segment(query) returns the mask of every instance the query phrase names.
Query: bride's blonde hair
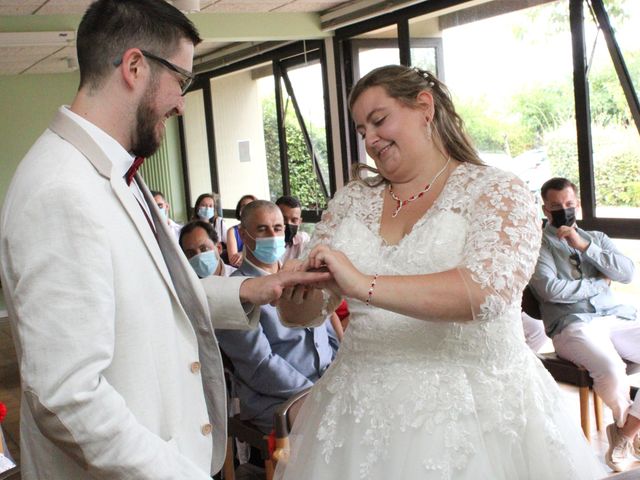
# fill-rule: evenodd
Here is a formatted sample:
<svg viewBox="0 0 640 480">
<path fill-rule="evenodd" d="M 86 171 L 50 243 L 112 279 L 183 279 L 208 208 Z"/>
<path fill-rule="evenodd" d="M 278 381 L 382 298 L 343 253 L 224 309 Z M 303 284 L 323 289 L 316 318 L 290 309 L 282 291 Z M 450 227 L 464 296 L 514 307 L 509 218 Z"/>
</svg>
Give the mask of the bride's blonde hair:
<svg viewBox="0 0 640 480">
<path fill-rule="evenodd" d="M 416 107 L 418 93 L 425 90 L 432 94 L 434 101 L 434 115 L 432 121 L 432 127 L 433 137 L 454 160 L 480 165 L 484 165 L 476 151 L 471 140 L 465 131 L 463 119 L 456 113 L 450 93 L 445 85 L 431 72 L 414 67 L 409 67 L 398 65 L 389 65 L 375 69 L 367 74 L 358 81 L 349 94 L 349 109 L 352 114 L 354 104 L 365 90 L 377 86 L 382 87 L 389 96 L 412 108 Z M 371 186 L 378 185 L 385 181 L 377 169 L 362 163 L 355 163 L 351 169 L 351 177 L 356 180 L 360 180 Z M 373 177 L 366 176 L 368 172 L 375 173 Z"/>
</svg>

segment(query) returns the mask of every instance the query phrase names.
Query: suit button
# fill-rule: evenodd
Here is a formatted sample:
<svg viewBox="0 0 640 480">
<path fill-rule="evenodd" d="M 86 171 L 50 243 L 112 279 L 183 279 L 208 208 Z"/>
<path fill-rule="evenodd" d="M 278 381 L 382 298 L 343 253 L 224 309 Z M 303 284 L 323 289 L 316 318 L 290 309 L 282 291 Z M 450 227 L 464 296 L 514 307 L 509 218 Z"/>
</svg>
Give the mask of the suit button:
<svg viewBox="0 0 640 480">
<path fill-rule="evenodd" d="M 201 366 L 200 362 L 196 361 L 196 362 L 191 363 L 190 368 L 191 372 L 195 374 L 196 374 L 201 371 Z"/>
<path fill-rule="evenodd" d="M 208 423 L 204 425 L 203 425 L 201 429 L 201 433 L 205 436 L 207 436 L 211 434 L 212 430 L 212 425 Z"/>
</svg>

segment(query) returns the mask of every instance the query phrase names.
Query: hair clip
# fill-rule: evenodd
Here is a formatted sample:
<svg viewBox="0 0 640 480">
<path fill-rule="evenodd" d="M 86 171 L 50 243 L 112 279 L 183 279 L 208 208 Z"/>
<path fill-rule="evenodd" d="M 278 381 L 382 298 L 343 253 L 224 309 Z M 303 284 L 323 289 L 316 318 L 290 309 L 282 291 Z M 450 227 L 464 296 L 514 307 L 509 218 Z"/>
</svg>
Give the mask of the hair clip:
<svg viewBox="0 0 640 480">
<path fill-rule="evenodd" d="M 428 71 L 422 70 L 417 67 L 413 66 L 412 69 L 413 70 L 425 80 L 430 88 L 432 88 L 435 86 L 435 82 L 431 79 L 430 74 Z"/>
</svg>

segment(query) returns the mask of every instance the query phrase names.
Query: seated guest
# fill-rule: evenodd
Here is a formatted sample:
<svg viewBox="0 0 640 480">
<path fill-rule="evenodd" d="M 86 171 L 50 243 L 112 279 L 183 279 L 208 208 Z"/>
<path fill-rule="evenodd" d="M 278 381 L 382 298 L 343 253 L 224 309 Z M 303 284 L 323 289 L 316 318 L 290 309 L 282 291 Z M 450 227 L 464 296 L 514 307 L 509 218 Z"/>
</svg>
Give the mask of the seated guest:
<svg viewBox="0 0 640 480">
<path fill-rule="evenodd" d="M 281 261 L 298 258 L 302 252 L 304 246 L 310 239 L 309 235 L 305 232 L 298 230 L 302 222 L 302 211 L 300 202 L 296 197 L 290 196 L 282 196 L 276 200 L 276 204 L 280 209 L 283 216 L 285 227 L 285 253 Z"/>
<path fill-rule="evenodd" d="M 328 321 L 315 328 L 288 328 L 282 325 L 275 307 L 268 305 L 261 307 L 259 328 L 249 331 L 215 330 L 220 346 L 233 365 L 242 418 L 250 421 L 265 433 L 271 432 L 274 410 L 284 401 L 303 389 L 312 386 L 321 376 L 334 358 L 338 343 Z M 263 276 L 275 273 L 280 269 L 279 260 L 284 252 L 284 226 L 281 212 L 276 205 L 269 201 L 257 200 L 244 207 L 241 215 L 240 234 L 245 245 L 243 262 L 233 276 Z"/>
<path fill-rule="evenodd" d="M 191 220 L 202 220 L 207 221 L 213 225 L 220 242 L 223 242 L 223 251 L 225 248 L 224 242 L 226 238 L 227 233 L 222 216 L 218 215 L 214 198 L 214 194 L 208 193 L 204 193 L 199 196 L 196 201 L 194 207 L 194 214 Z"/>
<path fill-rule="evenodd" d="M 239 225 L 236 225 L 227 231 L 227 251 L 228 263 L 233 266 L 238 267 L 242 262 L 243 241 L 239 233 Z M 244 206 L 257 199 L 252 195 L 245 195 L 237 202 L 235 213 L 235 217 L 238 221 L 240 220 L 242 211 Z"/>
<path fill-rule="evenodd" d="M 182 226 L 171 219 L 169 215 L 170 209 L 170 204 L 166 201 L 163 193 L 159 191 L 152 190 L 151 193 L 158 207 L 165 218 L 170 229 L 174 233 L 176 240 L 179 239 L 180 233 Z"/>
<path fill-rule="evenodd" d="M 217 234 L 212 225 L 208 222 L 200 220 L 196 220 L 189 223 L 182 228 L 179 239 L 179 244 L 197 275 L 201 278 L 205 278 L 211 275 L 224 276 L 229 276 L 236 269 L 221 262 L 220 254 L 222 250 L 222 246 L 218 240 Z"/>
<path fill-rule="evenodd" d="M 617 472 L 625 471 L 629 468 L 634 460 L 640 460 L 640 394 L 636 393 L 635 400 L 630 408 L 624 425 L 620 428 L 614 423 L 607 427 L 607 435 L 609 442 L 609 449 L 605 455 L 605 459 L 608 466 Z"/>
<path fill-rule="evenodd" d="M 594 381 L 594 390 L 612 410 L 615 422 L 622 428 L 630 403 L 629 384 L 624 359 L 640 363 L 640 323 L 636 318 L 636 310 L 632 305 L 619 304 L 609 287 L 612 281 L 630 283 L 634 273 L 633 261 L 621 253 L 605 233 L 594 231 L 585 231 L 577 227 L 575 211 L 579 206 L 576 186 L 565 178 L 553 178 L 542 186 L 543 211 L 548 220 L 544 230 L 538 262 L 530 282 L 534 295 L 538 298 L 547 335 L 551 336 L 556 354 L 587 369 Z"/>
</svg>

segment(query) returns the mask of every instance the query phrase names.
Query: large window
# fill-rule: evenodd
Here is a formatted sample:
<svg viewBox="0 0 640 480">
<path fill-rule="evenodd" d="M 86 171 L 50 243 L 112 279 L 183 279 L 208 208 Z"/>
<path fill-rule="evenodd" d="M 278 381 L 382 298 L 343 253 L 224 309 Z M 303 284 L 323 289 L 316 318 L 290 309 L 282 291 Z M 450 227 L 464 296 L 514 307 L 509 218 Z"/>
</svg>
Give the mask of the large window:
<svg viewBox="0 0 640 480">
<path fill-rule="evenodd" d="M 326 73 L 322 65 L 323 46 L 321 42 L 301 42 L 259 56 L 252 60 L 241 62 L 236 66 L 224 67 L 203 76 L 203 90 L 195 90 L 187 95 L 188 112 L 185 118 L 185 149 L 189 167 L 189 182 L 194 196 L 206 187 L 218 190 L 225 217 L 233 217 L 237 201 L 246 194 L 273 201 L 283 194 L 295 195 L 303 204 L 303 216 L 307 220 L 317 220 L 335 189 L 330 146 L 327 141 L 329 131 L 326 95 Z"/>
<path fill-rule="evenodd" d="M 573 84 L 572 56 L 568 12 L 568 0 L 562 0 L 524 9 L 502 10 L 493 4 L 481 5 L 457 12 L 440 15 L 431 14 L 416 18 L 409 23 L 411 40 L 425 34 L 442 38 L 443 61 L 447 84 L 454 98 L 454 102 L 483 160 L 488 164 L 513 172 L 524 180 L 538 199 L 541 184 L 552 176 L 573 176 L 577 171 L 576 129 L 572 92 Z M 555 16 L 558 9 L 565 12 L 564 16 Z"/>
</svg>

